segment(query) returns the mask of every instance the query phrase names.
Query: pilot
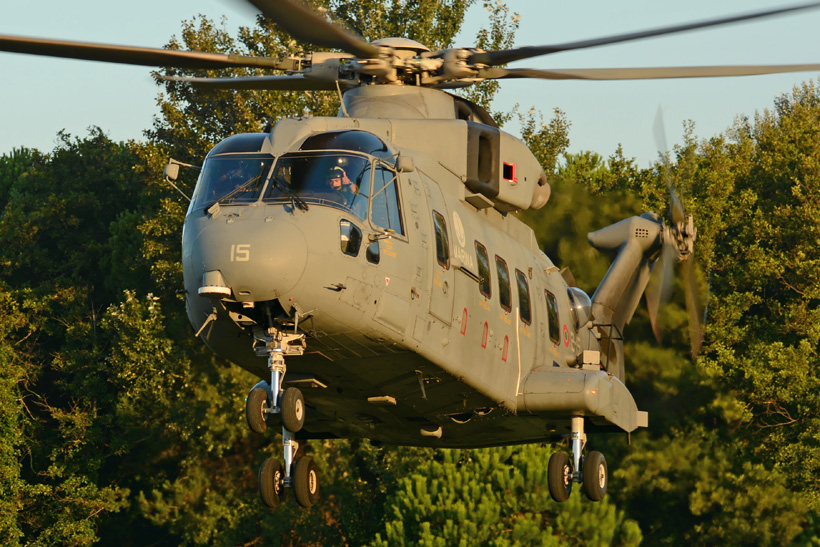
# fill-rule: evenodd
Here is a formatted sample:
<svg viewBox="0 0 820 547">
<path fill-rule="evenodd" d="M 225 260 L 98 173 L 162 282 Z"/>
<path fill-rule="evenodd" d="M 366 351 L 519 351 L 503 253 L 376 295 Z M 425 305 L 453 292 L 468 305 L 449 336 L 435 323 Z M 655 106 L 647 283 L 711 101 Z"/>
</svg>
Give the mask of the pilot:
<svg viewBox="0 0 820 547">
<path fill-rule="evenodd" d="M 349 205 L 353 200 L 358 191 L 358 187 L 348 177 L 344 170 L 340 166 L 335 166 L 329 169 L 327 177 L 328 188 L 335 193 L 335 197 L 338 202 L 344 205 Z"/>
</svg>

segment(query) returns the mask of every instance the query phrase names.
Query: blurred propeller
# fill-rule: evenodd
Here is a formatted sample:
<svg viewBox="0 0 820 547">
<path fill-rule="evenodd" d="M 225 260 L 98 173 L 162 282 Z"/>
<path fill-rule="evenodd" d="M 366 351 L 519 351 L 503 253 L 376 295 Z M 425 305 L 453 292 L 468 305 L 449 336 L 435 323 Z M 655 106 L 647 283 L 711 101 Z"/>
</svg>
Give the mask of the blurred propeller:
<svg viewBox="0 0 820 547">
<path fill-rule="evenodd" d="M 699 353 L 703 340 L 703 328 L 700 311 L 701 307 L 698 295 L 698 290 L 694 254 L 689 259 L 684 262 L 682 269 L 682 274 L 688 317 L 690 346 L 692 359 L 695 360 Z"/>
<path fill-rule="evenodd" d="M 311 9 L 298 2 L 290 0 L 246 0 L 257 8 L 260 12 L 297 39 L 310 44 L 323 47 L 339 49 L 365 59 L 379 58 L 380 49 L 372 45 L 361 37 L 334 24 L 321 17 Z"/>
<path fill-rule="evenodd" d="M 663 120 L 662 109 L 659 105 L 653 129 L 656 144 L 663 161 L 663 174 L 670 198 L 670 224 L 663 228 L 663 245 L 660 257 L 656 262 L 645 292 L 652 328 L 659 343 L 661 338 L 657 320 L 661 308 L 668 302 L 674 277 L 674 264 L 682 263 L 682 277 L 688 314 L 690 346 L 692 358 L 696 360 L 703 339 L 694 256 L 694 243 L 697 232 L 691 215 L 687 215 L 684 207 L 676 191 L 667 154 L 666 132 Z"/>
<path fill-rule="evenodd" d="M 600 81 L 687 78 L 729 77 L 812 71 L 820 71 L 820 64 L 795 64 L 793 65 L 736 65 L 681 67 L 598 68 L 566 69 L 549 69 L 545 70 L 522 68 L 495 68 L 479 69 L 478 76 L 486 79 L 499 79 L 530 78 L 552 80 L 593 80 Z"/>
<path fill-rule="evenodd" d="M 609 36 L 600 38 L 569 42 L 562 44 L 538 46 L 529 46 L 505 50 L 482 52 L 478 52 L 472 55 L 468 61 L 472 64 L 482 64 L 493 66 L 506 64 L 515 61 L 555 53 L 614 44 L 667 35 L 692 30 L 762 18 L 798 11 L 813 9 L 820 7 L 820 1 L 806 4 L 769 10 L 690 23 Z"/>
<path fill-rule="evenodd" d="M 820 64 L 679 67 L 606 68 L 554 69 L 506 68 L 498 66 L 514 61 L 560 52 L 603 46 L 819 8 L 820 1 L 751 13 L 553 45 L 533 46 L 486 52 L 465 48 L 457 48 L 431 53 L 422 45 L 408 46 L 393 39 L 388 43 L 369 43 L 353 31 L 340 27 L 298 0 L 245 0 L 298 40 L 316 46 L 341 50 L 346 53 L 335 53 L 336 63 L 328 62 L 327 53 L 302 53 L 282 59 L 125 46 L 0 35 L 0 51 L 148 66 L 213 69 L 237 67 L 254 67 L 287 71 L 287 76 L 248 76 L 235 79 L 217 78 L 212 81 L 202 78 L 174 80 L 202 87 L 246 89 L 303 90 L 335 89 L 335 81 L 347 87 L 364 83 L 371 84 L 400 83 L 445 89 L 471 85 L 486 79 L 504 79 L 525 78 L 553 80 L 622 80 L 740 76 L 791 72 L 820 71 Z M 672 218 L 679 222 L 680 218 L 676 213 Z"/>
<path fill-rule="evenodd" d="M 66 58 L 145 66 L 170 66 L 182 68 L 196 68 L 211 69 L 239 67 L 283 68 L 281 59 L 201 52 L 127 46 L 25 37 L 8 35 L 0 35 L 0 51 Z"/>
<path fill-rule="evenodd" d="M 160 76 L 162 80 L 187 83 L 205 89 L 231 89 L 291 91 L 295 90 L 306 91 L 331 91 L 336 89 L 336 83 L 332 81 L 313 79 L 300 75 L 275 75 L 271 76 L 255 76 L 231 78 L 207 78 Z"/>
</svg>

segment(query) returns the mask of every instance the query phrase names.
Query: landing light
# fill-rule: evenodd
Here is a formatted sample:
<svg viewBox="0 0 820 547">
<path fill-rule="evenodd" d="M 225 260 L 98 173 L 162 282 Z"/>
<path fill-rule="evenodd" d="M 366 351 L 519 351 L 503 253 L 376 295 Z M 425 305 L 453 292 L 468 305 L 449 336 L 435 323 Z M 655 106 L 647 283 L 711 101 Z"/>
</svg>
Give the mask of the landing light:
<svg viewBox="0 0 820 547">
<path fill-rule="evenodd" d="M 201 296 L 217 297 L 230 296 L 232 291 L 219 270 L 205 272 L 203 275 L 201 285 L 198 290 L 198 294 Z"/>
</svg>

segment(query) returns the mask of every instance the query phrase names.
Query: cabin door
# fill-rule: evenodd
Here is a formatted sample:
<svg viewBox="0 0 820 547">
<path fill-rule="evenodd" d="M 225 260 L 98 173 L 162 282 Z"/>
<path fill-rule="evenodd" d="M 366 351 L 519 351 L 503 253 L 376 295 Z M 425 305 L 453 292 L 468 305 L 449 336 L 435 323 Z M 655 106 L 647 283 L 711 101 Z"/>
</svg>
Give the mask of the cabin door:
<svg viewBox="0 0 820 547">
<path fill-rule="evenodd" d="M 444 199 L 438 184 L 427 178 L 426 185 L 431 212 L 430 214 L 432 243 L 429 247 L 432 254 L 431 261 L 432 268 L 429 309 L 430 314 L 441 320 L 447 325 L 451 325 L 452 321 L 455 277 L 453 268 L 450 262 L 452 229 L 448 221 L 449 217 Z"/>
</svg>

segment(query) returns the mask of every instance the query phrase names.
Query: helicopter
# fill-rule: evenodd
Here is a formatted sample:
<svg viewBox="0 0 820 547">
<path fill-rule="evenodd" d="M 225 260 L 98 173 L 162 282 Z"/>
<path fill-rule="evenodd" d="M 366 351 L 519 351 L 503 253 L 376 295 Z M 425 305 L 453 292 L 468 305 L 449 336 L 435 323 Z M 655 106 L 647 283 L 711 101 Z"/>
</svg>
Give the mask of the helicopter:
<svg viewBox="0 0 820 547">
<path fill-rule="evenodd" d="M 514 213 L 546 206 L 551 192 L 548 176 L 523 141 L 503 131 L 485 109 L 448 91 L 490 79 L 615 80 L 732 76 L 820 70 L 820 64 L 769 66 L 674 67 L 537 70 L 505 67 L 508 63 L 554 53 L 603 46 L 820 7 L 820 2 L 569 43 L 489 51 L 461 47 L 435 51 L 401 36 L 368 42 L 294 0 L 248 0 L 254 7 L 300 41 L 339 52 L 301 52 L 281 59 L 123 46 L 0 35 L 1 51 L 139 65 L 190 68 L 258 67 L 285 74 L 219 78 L 163 77 L 205 89 L 325 90 L 339 94 L 338 117 L 296 116 L 282 119 L 264 132 L 233 135 L 215 146 L 205 157 L 183 226 L 182 257 L 186 310 L 196 336 L 219 356 L 260 378 L 247 394 L 245 418 L 251 431 L 262 435 L 281 425 L 283 458 L 265 458 L 258 470 L 259 493 L 264 504 L 275 508 L 289 487 L 300 505 L 311 508 L 319 499 L 320 483 L 316 462 L 301 449 L 311 439 L 359 438 L 378 444 L 465 448 L 566 440 L 570 450 L 553 453 L 548 464 L 548 488 L 554 500 L 564 502 L 578 483 L 591 501 L 603 500 L 609 483 L 605 455 L 587 448 L 587 432 L 632 432 L 649 426 L 648 412 L 640 411 L 625 383 L 624 331 L 646 291 L 653 325 L 661 298 L 647 291 L 653 271 L 667 272 L 675 261 L 692 268 L 697 229 L 671 184 L 669 219 L 649 211 L 588 234 L 591 246 L 616 256 L 592 297 L 578 287 L 572 273 L 555 265 L 540 249 L 533 233 Z M 694 296 L 688 302 L 694 357 L 703 340 Z M 164 174 L 172 185 L 185 165 L 171 159 Z"/>
</svg>

